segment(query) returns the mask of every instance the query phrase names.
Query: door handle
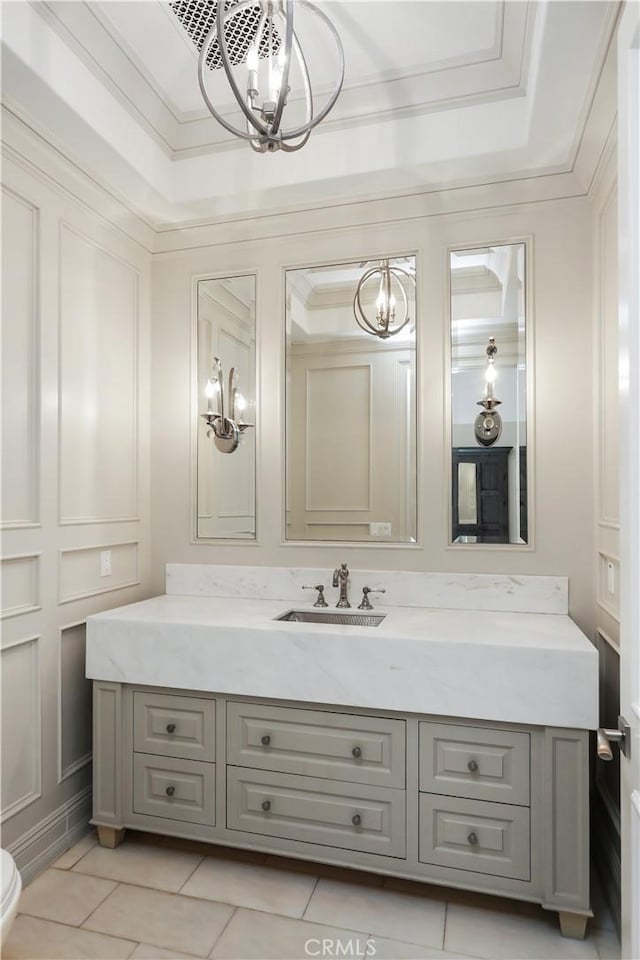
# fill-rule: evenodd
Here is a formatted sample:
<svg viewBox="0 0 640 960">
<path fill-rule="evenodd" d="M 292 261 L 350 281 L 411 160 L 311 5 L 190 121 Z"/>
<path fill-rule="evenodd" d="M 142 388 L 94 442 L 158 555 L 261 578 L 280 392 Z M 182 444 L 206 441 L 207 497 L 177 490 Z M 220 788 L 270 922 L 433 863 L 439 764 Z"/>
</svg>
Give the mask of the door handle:
<svg viewBox="0 0 640 960">
<path fill-rule="evenodd" d="M 597 754 L 600 759 L 606 761 L 611 761 L 613 758 L 612 745 L 617 744 L 624 755 L 628 758 L 630 757 L 631 743 L 631 736 L 630 727 L 624 716 L 618 716 L 618 729 L 599 728 L 597 731 Z"/>
</svg>

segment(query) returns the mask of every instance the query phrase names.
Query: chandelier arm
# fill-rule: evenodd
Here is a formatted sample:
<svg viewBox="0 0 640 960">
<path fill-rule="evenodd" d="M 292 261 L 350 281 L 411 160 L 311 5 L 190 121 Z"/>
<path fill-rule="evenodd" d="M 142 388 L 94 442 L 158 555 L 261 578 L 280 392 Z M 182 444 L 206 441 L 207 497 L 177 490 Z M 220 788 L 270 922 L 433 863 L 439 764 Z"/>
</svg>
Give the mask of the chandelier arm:
<svg viewBox="0 0 640 960">
<path fill-rule="evenodd" d="M 218 123 L 222 126 L 230 133 L 242 139 L 250 141 L 255 138 L 255 134 L 248 134 L 237 128 L 228 122 L 217 110 L 213 104 L 208 94 L 205 84 L 204 75 L 204 71 L 206 67 L 206 58 L 216 27 L 214 26 L 206 37 L 200 52 L 198 71 L 198 77 L 200 89 L 204 100 L 208 108 Z M 250 116 L 251 125 L 256 129 L 259 134 L 263 134 L 263 130 L 256 126 L 257 121 Z M 248 0 L 249 5 L 252 0 Z"/>
<path fill-rule="evenodd" d="M 279 144 L 279 148 L 286 152 L 295 152 L 303 147 L 307 142 L 310 136 L 310 131 L 307 131 L 302 140 L 298 143 L 289 145 L 284 140 L 280 140 Z"/>
<path fill-rule="evenodd" d="M 293 31 L 293 0 L 286 0 L 286 9 L 284 13 L 280 10 L 280 15 L 284 17 L 285 27 L 285 41 L 284 64 L 281 78 L 281 82 L 277 104 L 274 116 L 270 128 L 271 134 L 275 136 L 278 132 L 288 92 L 288 82 L 290 69 Z"/>
<path fill-rule="evenodd" d="M 364 275 L 357 287 L 354 299 L 354 313 L 357 323 L 365 332 L 377 335 L 378 331 L 374 327 L 367 318 L 361 303 L 361 292 L 364 286 L 363 281 L 373 275 L 375 268 Z"/>
<path fill-rule="evenodd" d="M 256 117 L 252 110 L 248 108 L 244 101 L 244 95 L 240 90 L 232 72 L 229 57 L 224 30 L 224 26 L 227 21 L 248 7 L 253 6 L 253 0 L 244 0 L 244 1 L 224 12 L 222 17 L 217 16 L 215 26 L 218 45 L 224 70 L 235 98 L 242 111 L 253 128 L 260 134 L 269 136 L 270 128 Z"/>
<path fill-rule="evenodd" d="M 322 109 L 309 123 L 289 131 L 283 131 L 280 136 L 284 139 L 293 139 L 312 129 L 324 119 L 333 107 L 341 91 L 344 79 L 345 66 L 344 51 L 338 32 L 329 18 L 318 8 L 306 0 L 296 0 L 299 6 L 303 7 L 320 17 L 328 28 L 335 41 L 340 61 L 339 72 L 339 77 L 328 101 Z"/>
<path fill-rule="evenodd" d="M 293 31 L 292 46 L 297 59 L 302 77 L 305 95 L 306 106 L 305 113 L 306 117 L 305 124 L 310 123 L 313 119 L 313 99 L 308 67 L 303 51 L 298 40 L 295 30 Z"/>
</svg>

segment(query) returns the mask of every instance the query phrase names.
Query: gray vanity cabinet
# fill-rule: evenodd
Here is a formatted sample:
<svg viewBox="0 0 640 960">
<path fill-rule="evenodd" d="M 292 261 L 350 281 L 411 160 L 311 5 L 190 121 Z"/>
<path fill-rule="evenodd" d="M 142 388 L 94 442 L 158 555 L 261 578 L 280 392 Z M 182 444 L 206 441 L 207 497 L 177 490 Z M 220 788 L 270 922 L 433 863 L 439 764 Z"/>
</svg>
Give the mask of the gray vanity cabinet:
<svg viewBox="0 0 640 960">
<path fill-rule="evenodd" d="M 94 817 L 101 843 L 114 847 L 128 828 L 196 839 L 533 901 L 558 912 L 565 935 L 583 937 L 589 910 L 588 783 L 588 732 L 415 715 L 248 698 L 94 681 Z"/>
</svg>

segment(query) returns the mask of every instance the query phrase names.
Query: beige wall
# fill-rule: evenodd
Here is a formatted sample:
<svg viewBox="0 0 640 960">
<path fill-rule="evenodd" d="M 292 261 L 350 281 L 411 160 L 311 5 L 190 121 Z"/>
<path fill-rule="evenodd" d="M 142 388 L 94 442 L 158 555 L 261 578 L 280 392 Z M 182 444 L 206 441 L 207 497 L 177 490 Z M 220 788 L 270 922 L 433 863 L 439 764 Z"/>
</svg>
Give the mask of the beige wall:
<svg viewBox="0 0 640 960">
<path fill-rule="evenodd" d="M 372 205 L 370 223 L 366 204 L 274 218 L 256 224 L 261 240 L 242 240 L 252 228 L 248 224 L 166 232 L 154 257 L 152 324 L 152 515 L 163 520 L 153 525 L 153 590 L 163 593 L 164 563 L 178 561 L 333 567 L 344 559 L 354 568 L 489 572 L 568 575 L 571 613 L 591 636 L 594 624 L 593 575 L 593 358 L 592 354 L 590 205 L 587 198 L 537 202 L 504 208 L 503 186 L 466 193 L 475 211 L 440 214 L 422 215 L 407 197 L 385 208 L 404 220 L 376 220 L 380 207 Z M 418 257 L 419 351 L 418 458 L 419 462 L 418 511 L 419 543 L 415 547 L 283 544 L 284 476 L 283 423 L 284 268 L 416 251 Z M 533 335 L 535 396 L 530 449 L 534 472 L 530 496 L 533 547 L 448 547 L 446 339 L 448 335 L 447 249 L 452 246 L 493 243 L 530 238 L 530 329 Z M 193 323 L 192 292 L 194 275 L 222 275 L 249 270 L 257 272 L 258 409 L 257 456 L 258 542 L 250 545 L 193 543 L 191 380 Z"/>
<path fill-rule="evenodd" d="M 149 497 L 148 430 L 150 252 L 111 221 L 120 207 L 64 165 L 20 124 L 5 125 L 3 171 L 2 426 L 2 650 L 0 658 L 2 689 L 2 844 L 13 851 L 26 879 L 85 828 L 90 813 L 91 713 L 90 685 L 84 676 L 85 619 L 89 614 L 141 598 L 149 591 Z M 111 550 L 111 575 L 101 576 L 100 551 Z"/>
</svg>

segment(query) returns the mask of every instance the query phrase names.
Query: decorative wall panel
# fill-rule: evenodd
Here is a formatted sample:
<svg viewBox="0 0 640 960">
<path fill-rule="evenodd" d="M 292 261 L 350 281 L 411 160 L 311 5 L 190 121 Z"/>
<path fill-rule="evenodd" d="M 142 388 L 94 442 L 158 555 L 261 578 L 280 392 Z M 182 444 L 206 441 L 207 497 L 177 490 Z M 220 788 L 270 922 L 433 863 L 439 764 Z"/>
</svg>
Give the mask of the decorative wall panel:
<svg viewBox="0 0 640 960">
<path fill-rule="evenodd" d="M 60 523 L 101 522 L 136 518 L 138 513 L 137 495 L 138 451 L 137 445 L 138 274 L 132 267 L 86 237 L 63 224 L 60 239 L 60 387 L 59 406 L 60 428 Z"/>
<path fill-rule="evenodd" d="M 41 789 L 41 717 L 40 694 L 39 643 L 38 636 L 24 639 L 3 648 L 1 652 L 1 714 L 3 735 L 1 758 L 0 800 L 1 817 L 3 821 L 39 797 Z"/>
<path fill-rule="evenodd" d="M 371 370 L 369 365 L 353 366 L 308 369 L 307 373 L 306 450 L 306 509 L 314 511 L 369 510 L 370 499 Z"/>
<path fill-rule="evenodd" d="M 86 626 L 84 622 L 67 626 L 60 631 L 59 700 L 59 780 L 63 780 L 84 765 L 90 762 L 92 742 L 92 682 L 85 677 L 85 660 Z"/>
<path fill-rule="evenodd" d="M 14 616 L 38 609 L 40 604 L 39 595 L 39 554 L 31 554 L 1 558 L 0 563 L 0 582 L 1 618 Z"/>
<path fill-rule="evenodd" d="M 1 519 L 3 527 L 18 527 L 36 524 L 39 520 L 38 483 L 39 450 L 37 273 L 38 269 L 38 211 L 30 204 L 13 193 L 3 189 L 2 194 L 2 411 L 1 422 L 3 442 Z"/>
<path fill-rule="evenodd" d="M 59 589 L 59 602 L 64 603 L 124 588 L 139 583 L 139 545 L 137 541 L 125 543 L 108 544 L 60 550 Z M 102 567 L 102 556 L 105 552 L 109 555 L 110 573 L 103 576 Z"/>
</svg>

